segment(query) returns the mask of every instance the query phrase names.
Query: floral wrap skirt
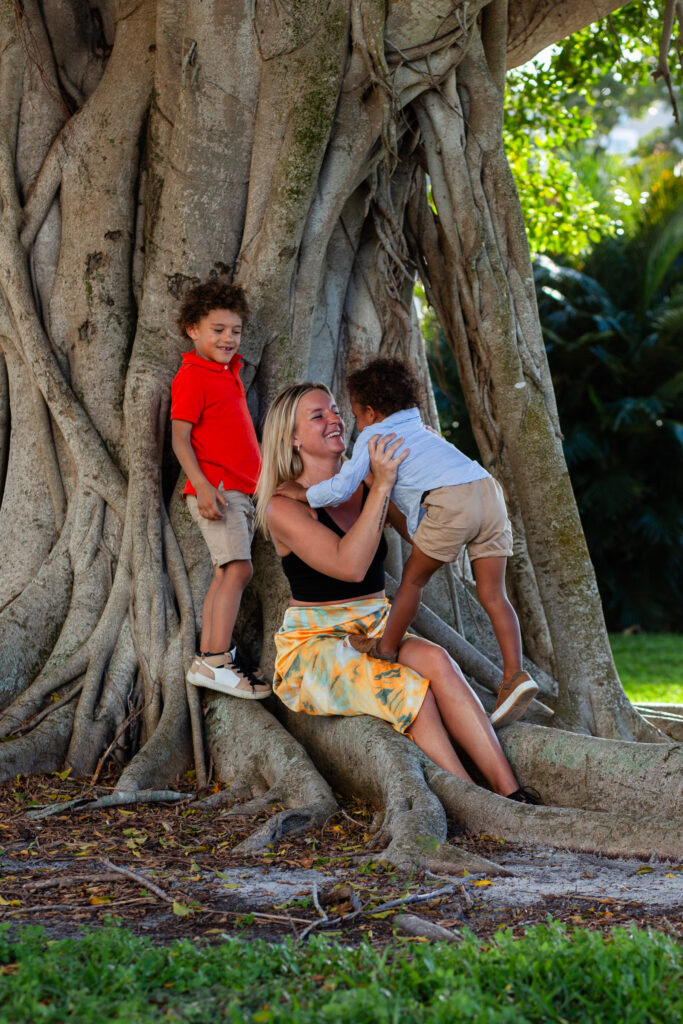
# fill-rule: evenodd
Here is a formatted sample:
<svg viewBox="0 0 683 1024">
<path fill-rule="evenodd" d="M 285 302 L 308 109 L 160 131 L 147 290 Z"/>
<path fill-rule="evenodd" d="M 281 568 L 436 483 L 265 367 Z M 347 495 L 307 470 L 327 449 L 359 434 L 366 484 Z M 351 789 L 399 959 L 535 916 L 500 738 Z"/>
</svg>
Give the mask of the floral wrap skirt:
<svg viewBox="0 0 683 1024">
<path fill-rule="evenodd" d="M 375 659 L 354 650 L 348 642 L 349 634 L 379 636 L 384 631 L 390 608 L 387 598 L 371 598 L 330 605 L 287 608 L 282 627 L 274 636 L 277 654 L 273 687 L 278 697 L 293 711 L 325 716 L 370 715 L 387 721 L 399 732 L 404 733 L 416 719 L 430 682 L 408 667 Z"/>
</svg>

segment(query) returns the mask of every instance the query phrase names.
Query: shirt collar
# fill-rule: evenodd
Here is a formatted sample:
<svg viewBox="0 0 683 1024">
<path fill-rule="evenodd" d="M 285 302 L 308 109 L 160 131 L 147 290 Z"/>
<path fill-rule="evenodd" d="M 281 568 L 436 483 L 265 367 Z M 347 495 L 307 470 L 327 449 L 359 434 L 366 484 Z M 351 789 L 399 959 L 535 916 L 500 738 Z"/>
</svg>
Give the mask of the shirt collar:
<svg viewBox="0 0 683 1024">
<path fill-rule="evenodd" d="M 194 349 L 189 352 L 183 353 L 183 365 L 195 365 L 207 370 L 214 372 L 221 372 L 225 369 L 230 369 L 234 375 L 241 369 L 243 363 L 242 357 L 239 353 L 235 353 L 228 364 L 221 364 L 212 360 L 208 360 L 198 355 Z"/>
<path fill-rule="evenodd" d="M 386 417 L 382 424 L 383 428 L 387 423 L 391 422 L 392 424 L 402 422 L 420 420 L 420 413 L 418 407 L 413 407 L 400 410 Z"/>
</svg>

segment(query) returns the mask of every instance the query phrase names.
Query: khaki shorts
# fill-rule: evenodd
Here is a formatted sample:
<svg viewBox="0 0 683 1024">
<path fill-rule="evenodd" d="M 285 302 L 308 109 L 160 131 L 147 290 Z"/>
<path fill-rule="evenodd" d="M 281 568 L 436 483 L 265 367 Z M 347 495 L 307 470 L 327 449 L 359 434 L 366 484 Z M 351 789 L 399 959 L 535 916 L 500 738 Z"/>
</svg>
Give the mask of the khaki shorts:
<svg viewBox="0 0 683 1024">
<path fill-rule="evenodd" d="M 470 560 L 485 557 L 508 557 L 513 554 L 512 533 L 501 486 L 494 478 L 488 477 L 468 483 L 437 488 L 428 492 L 422 503 L 425 513 L 412 539 L 422 552 L 430 557 L 443 562 L 454 562 L 463 546 L 467 545 Z"/>
<path fill-rule="evenodd" d="M 254 530 L 254 508 L 251 496 L 236 490 L 224 490 L 221 483 L 217 489 L 226 501 L 226 506 L 222 508 L 223 516 L 222 520 L 211 520 L 199 514 L 197 497 L 193 495 L 187 495 L 186 502 L 191 515 L 200 528 L 210 553 L 214 566 L 222 566 L 235 560 L 251 560 L 251 546 Z"/>
</svg>

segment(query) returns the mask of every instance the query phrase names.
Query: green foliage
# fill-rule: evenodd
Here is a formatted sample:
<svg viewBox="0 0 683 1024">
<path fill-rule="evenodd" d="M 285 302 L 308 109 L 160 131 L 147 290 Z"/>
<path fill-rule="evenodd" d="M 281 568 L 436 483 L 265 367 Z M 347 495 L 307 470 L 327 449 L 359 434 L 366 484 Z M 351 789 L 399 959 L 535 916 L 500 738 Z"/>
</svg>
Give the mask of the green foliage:
<svg viewBox="0 0 683 1024">
<path fill-rule="evenodd" d="M 683 180 L 668 172 L 656 183 L 642 208 L 632 237 L 609 238 L 594 249 L 582 272 L 539 256 L 534 267 L 540 314 L 564 437 L 564 450 L 610 628 L 619 630 L 635 623 L 648 630 L 680 629 L 683 600 L 683 364 L 680 340 L 683 335 Z M 445 436 L 469 456 L 478 458 L 459 384 L 456 365 L 431 311 L 427 311 L 424 327 L 440 419 Z"/>
<path fill-rule="evenodd" d="M 590 189 L 583 184 L 569 160 L 569 149 L 577 149 L 594 134 L 595 126 L 589 113 L 581 114 L 576 106 L 565 106 L 563 84 L 554 79 L 543 80 L 538 70 L 527 67 L 508 74 L 504 134 L 505 149 L 524 214 L 530 248 L 533 253 L 545 251 L 573 258 L 584 253 L 607 232 L 613 229 L 612 218 L 601 209 Z"/>
<path fill-rule="evenodd" d="M 621 681 L 630 700 L 637 702 L 649 702 L 683 704 L 683 634 L 614 634 L 609 637 L 612 650 Z"/>
<path fill-rule="evenodd" d="M 678 1020 L 683 1012 L 683 954 L 673 938 L 647 931 L 615 929 L 610 936 L 578 930 L 570 934 L 560 924 L 530 928 L 521 940 L 504 931 L 486 945 L 466 931 L 461 944 L 448 946 L 396 941 L 380 953 L 365 941 L 355 950 L 320 936 L 299 947 L 290 941 L 277 945 L 227 938 L 219 945 L 209 946 L 185 940 L 160 947 L 113 926 L 90 932 L 80 939 L 49 941 L 41 929 L 27 928 L 1 946 L 0 1022 L 4 1024 L 101 1021 L 134 1024 L 169 1020 L 193 1022 L 220 1020 L 266 1024 L 450 1024 L 454 1021 L 521 1024 L 525 1022 L 621 1020 L 627 1024 Z"/>
<path fill-rule="evenodd" d="M 669 102 L 665 84 L 650 77 L 656 63 L 662 24 L 662 5 L 651 0 L 636 0 L 606 19 L 586 27 L 529 63 L 508 73 L 504 132 L 506 149 L 525 217 L 531 250 L 571 260 L 586 254 L 601 237 L 630 230 L 651 182 L 681 159 L 680 139 L 672 114 L 670 127 L 643 141 L 637 168 L 630 159 L 605 153 L 606 137 L 623 113 L 638 118 L 656 101 Z M 681 90 L 683 75 L 672 43 L 670 63 L 675 88 Z"/>
<path fill-rule="evenodd" d="M 683 180 L 668 176 L 643 210 L 639 232 L 628 242 L 610 239 L 597 248 L 582 273 L 539 257 L 535 270 L 540 315 L 565 438 L 564 448 L 610 627 L 614 629 L 637 623 L 648 629 L 680 629 L 680 609 L 683 605 L 683 376 L 680 340 L 683 317 Z M 669 208 L 658 193 L 668 191 Z"/>
</svg>

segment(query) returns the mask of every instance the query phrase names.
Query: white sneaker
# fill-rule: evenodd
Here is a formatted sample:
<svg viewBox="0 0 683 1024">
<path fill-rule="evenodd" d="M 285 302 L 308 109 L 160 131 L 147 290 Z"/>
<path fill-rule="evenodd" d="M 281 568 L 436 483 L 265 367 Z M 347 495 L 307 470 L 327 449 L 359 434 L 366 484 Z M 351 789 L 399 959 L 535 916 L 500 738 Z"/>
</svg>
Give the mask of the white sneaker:
<svg viewBox="0 0 683 1024">
<path fill-rule="evenodd" d="M 201 659 L 195 658 L 186 676 L 188 682 L 193 685 L 210 689 L 244 699 L 263 700 L 273 692 L 271 686 L 262 679 L 252 673 L 246 673 L 234 664 L 232 657 L 228 654 L 211 656 Z"/>
</svg>

